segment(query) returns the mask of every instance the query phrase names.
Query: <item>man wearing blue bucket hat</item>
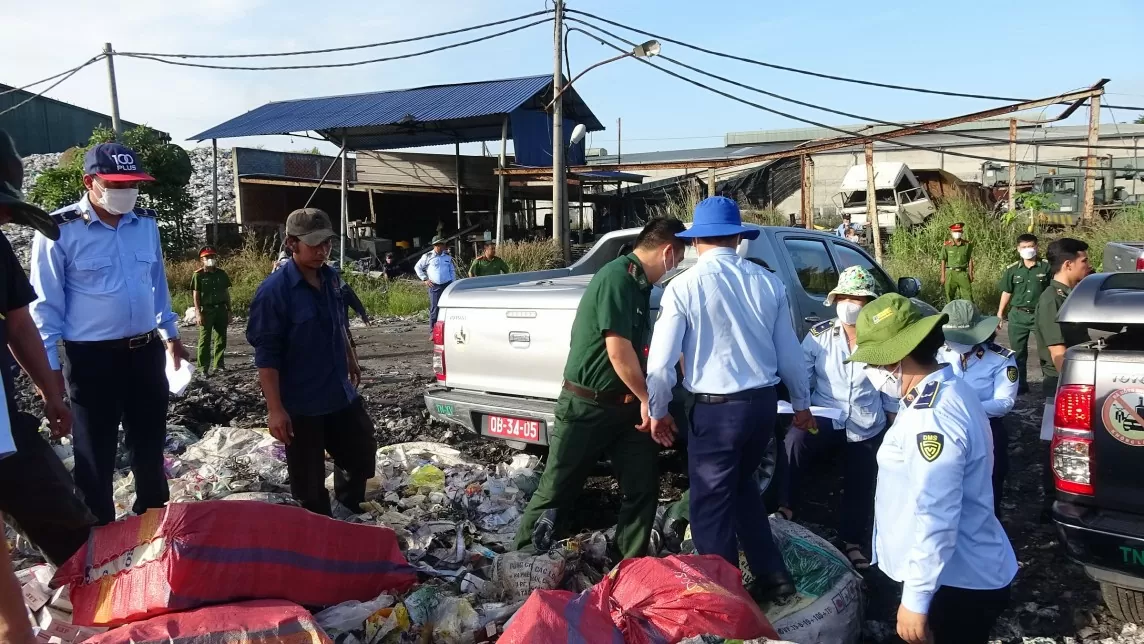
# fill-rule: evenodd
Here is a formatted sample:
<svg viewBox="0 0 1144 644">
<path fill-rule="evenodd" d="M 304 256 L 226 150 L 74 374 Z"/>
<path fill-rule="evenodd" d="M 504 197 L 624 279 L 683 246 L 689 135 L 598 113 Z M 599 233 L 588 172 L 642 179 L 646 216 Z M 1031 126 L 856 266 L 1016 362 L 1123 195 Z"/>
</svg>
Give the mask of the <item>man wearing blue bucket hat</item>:
<svg viewBox="0 0 1144 644">
<path fill-rule="evenodd" d="M 670 282 L 663 293 L 648 358 L 649 414 L 653 439 L 666 446 L 674 441 L 675 427 L 668 410 L 681 353 L 685 367 L 683 386 L 695 396 L 687 442 L 691 500 L 690 519 L 695 546 L 700 554 L 717 554 L 737 566 L 739 537 L 755 580 L 748 589 L 758 601 L 773 601 L 794 593 L 794 584 L 773 541 L 764 503 L 752 475 L 760 464 L 775 429 L 777 396 L 775 387 L 781 379 L 787 385 L 799 428 L 814 426 L 809 410 L 809 389 L 799 341 L 791 320 L 785 286 L 766 270 L 735 253 L 741 240 L 756 240 L 760 230 L 743 226 L 737 202 L 724 197 L 711 197 L 697 204 L 692 227 L 676 236 L 693 242 L 700 256 L 695 266 Z"/>
</svg>

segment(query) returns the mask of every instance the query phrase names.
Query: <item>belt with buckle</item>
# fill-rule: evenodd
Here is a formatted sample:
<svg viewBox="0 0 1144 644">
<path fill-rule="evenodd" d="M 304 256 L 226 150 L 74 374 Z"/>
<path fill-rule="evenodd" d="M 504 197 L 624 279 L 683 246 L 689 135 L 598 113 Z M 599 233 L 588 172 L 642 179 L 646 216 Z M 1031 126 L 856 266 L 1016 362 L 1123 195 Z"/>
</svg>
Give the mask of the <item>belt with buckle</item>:
<svg viewBox="0 0 1144 644">
<path fill-rule="evenodd" d="M 694 394 L 694 401 L 698 403 L 709 404 L 722 404 L 728 402 L 750 400 L 761 396 L 764 392 L 773 387 L 764 387 L 760 388 L 752 389 L 726 394 Z"/>
<path fill-rule="evenodd" d="M 1012 307 L 1015 309 L 1024 312 L 1032 314 L 1035 313 L 1035 309 L 1031 307 L 1022 307 L 1018 306 L 1016 307 Z"/>
<path fill-rule="evenodd" d="M 639 400 L 633 393 L 625 390 L 607 391 L 597 391 L 577 385 L 566 380 L 562 384 L 563 389 L 579 397 L 605 404 L 630 404 Z"/>
<path fill-rule="evenodd" d="M 967 271 L 967 267 L 947 267 L 947 270 L 954 271 L 965 272 Z"/>
<path fill-rule="evenodd" d="M 70 344 L 84 346 L 96 346 L 110 348 L 134 350 L 142 348 L 148 345 L 153 341 L 159 339 L 159 334 L 157 330 L 152 330 L 146 333 L 131 337 L 118 339 L 97 341 L 65 341 L 65 344 Z"/>
</svg>

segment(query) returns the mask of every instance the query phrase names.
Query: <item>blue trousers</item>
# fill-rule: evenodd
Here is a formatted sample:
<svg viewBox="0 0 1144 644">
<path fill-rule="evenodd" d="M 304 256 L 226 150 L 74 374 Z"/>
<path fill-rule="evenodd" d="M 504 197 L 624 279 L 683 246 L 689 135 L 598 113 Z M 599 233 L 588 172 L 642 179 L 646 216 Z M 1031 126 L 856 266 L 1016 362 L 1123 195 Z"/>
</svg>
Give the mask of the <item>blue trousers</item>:
<svg viewBox="0 0 1144 644">
<path fill-rule="evenodd" d="M 819 431 L 815 434 L 793 427 L 789 428 L 784 441 L 788 463 L 784 483 L 780 488 L 780 504 L 796 512 L 800 503 L 804 476 L 813 462 L 824 455 L 842 453 L 844 466 L 844 477 L 839 534 L 845 543 L 868 545 L 867 534 L 871 521 L 877 474 L 876 455 L 885 434 L 885 430 L 875 436 L 860 442 L 848 442 L 845 431 L 833 429 L 832 421 L 825 418 L 816 418 Z"/>
<path fill-rule="evenodd" d="M 757 576 L 787 571 L 782 558 L 773 540 L 765 504 L 753 476 L 775 431 L 777 395 L 773 386 L 738 394 L 743 398 L 716 404 L 696 402 L 693 408 L 688 436 L 688 468 L 690 480 L 690 517 L 693 540 L 699 554 L 716 554 L 738 567 L 739 549 L 736 540 L 741 544 L 751 571 Z"/>
<path fill-rule="evenodd" d="M 994 446 L 994 463 L 992 477 L 992 483 L 994 498 L 995 517 L 1001 518 L 1001 500 L 1003 496 L 1004 484 L 1009 468 L 1008 444 L 1009 440 L 1007 429 L 1003 418 L 990 418 L 989 420 Z"/>
<path fill-rule="evenodd" d="M 442 293 L 451 282 L 441 284 L 432 284 L 429 288 L 430 314 L 429 323 L 431 330 L 437 321 L 439 310 L 439 300 Z"/>
</svg>

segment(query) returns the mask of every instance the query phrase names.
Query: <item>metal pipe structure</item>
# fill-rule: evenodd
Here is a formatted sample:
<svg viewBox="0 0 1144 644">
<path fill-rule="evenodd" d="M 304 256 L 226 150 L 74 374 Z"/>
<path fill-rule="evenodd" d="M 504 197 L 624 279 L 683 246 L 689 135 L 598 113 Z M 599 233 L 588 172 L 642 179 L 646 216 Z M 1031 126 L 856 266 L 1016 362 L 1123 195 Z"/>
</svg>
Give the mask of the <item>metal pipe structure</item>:
<svg viewBox="0 0 1144 644">
<path fill-rule="evenodd" d="M 499 247 L 502 240 L 504 226 L 505 196 L 505 185 L 506 179 L 504 175 L 498 175 L 498 195 L 497 214 L 495 236 L 495 240 Z M 509 121 L 508 115 L 506 116 L 502 124 L 501 145 L 498 161 L 498 168 L 503 170 L 506 166 L 507 144 Z"/>
<path fill-rule="evenodd" d="M 341 269 L 345 270 L 346 243 L 346 239 L 348 232 L 348 194 L 347 171 L 347 138 L 343 135 L 340 155 L 341 163 L 340 197 L 341 217 L 341 223 L 339 257 L 339 264 Z"/>
<path fill-rule="evenodd" d="M 924 123 L 874 135 L 846 136 L 827 140 L 823 142 L 771 153 L 736 158 L 692 161 L 637 163 L 568 167 L 569 172 L 612 171 L 630 171 L 672 169 L 694 169 L 734 167 L 794 157 L 804 154 L 814 154 L 863 145 L 868 142 L 883 141 L 911 135 L 932 133 L 928 131 L 964 123 L 986 119 L 1021 111 L 1051 106 L 1063 102 L 1076 102 L 1061 116 L 1066 116 L 1074 111 L 1076 106 L 1103 92 L 1103 81 L 1092 88 L 1028 102 L 1018 103 L 955 117 Z M 502 173 L 509 175 L 538 176 L 537 170 L 533 168 L 507 168 Z"/>
<path fill-rule="evenodd" d="M 114 55 L 111 43 L 105 43 L 103 51 L 107 62 L 111 107 L 112 128 L 117 140 L 122 134 L 122 124 L 121 124 L 115 72 L 113 58 Z"/>
</svg>

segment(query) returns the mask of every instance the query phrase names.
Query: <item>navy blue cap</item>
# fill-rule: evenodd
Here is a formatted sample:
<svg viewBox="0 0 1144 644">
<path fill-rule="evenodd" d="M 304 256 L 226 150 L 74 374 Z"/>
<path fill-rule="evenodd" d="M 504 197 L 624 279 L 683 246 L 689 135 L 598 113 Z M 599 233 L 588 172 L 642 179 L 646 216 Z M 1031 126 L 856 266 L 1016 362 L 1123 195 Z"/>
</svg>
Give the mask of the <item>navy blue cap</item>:
<svg viewBox="0 0 1144 644">
<path fill-rule="evenodd" d="M 125 146 L 115 143 L 104 143 L 95 146 L 87 151 L 84 158 L 84 175 L 94 175 L 110 181 L 154 181 L 154 177 L 142 171 L 135 152 Z"/>
<path fill-rule="evenodd" d="M 749 228 L 742 225 L 740 210 L 738 204 L 733 200 L 726 197 L 718 196 L 706 198 L 695 207 L 692 226 L 687 230 L 675 235 L 680 238 L 706 238 L 739 235 L 748 240 L 755 240 L 759 235 L 760 231 L 756 228 Z"/>
</svg>

